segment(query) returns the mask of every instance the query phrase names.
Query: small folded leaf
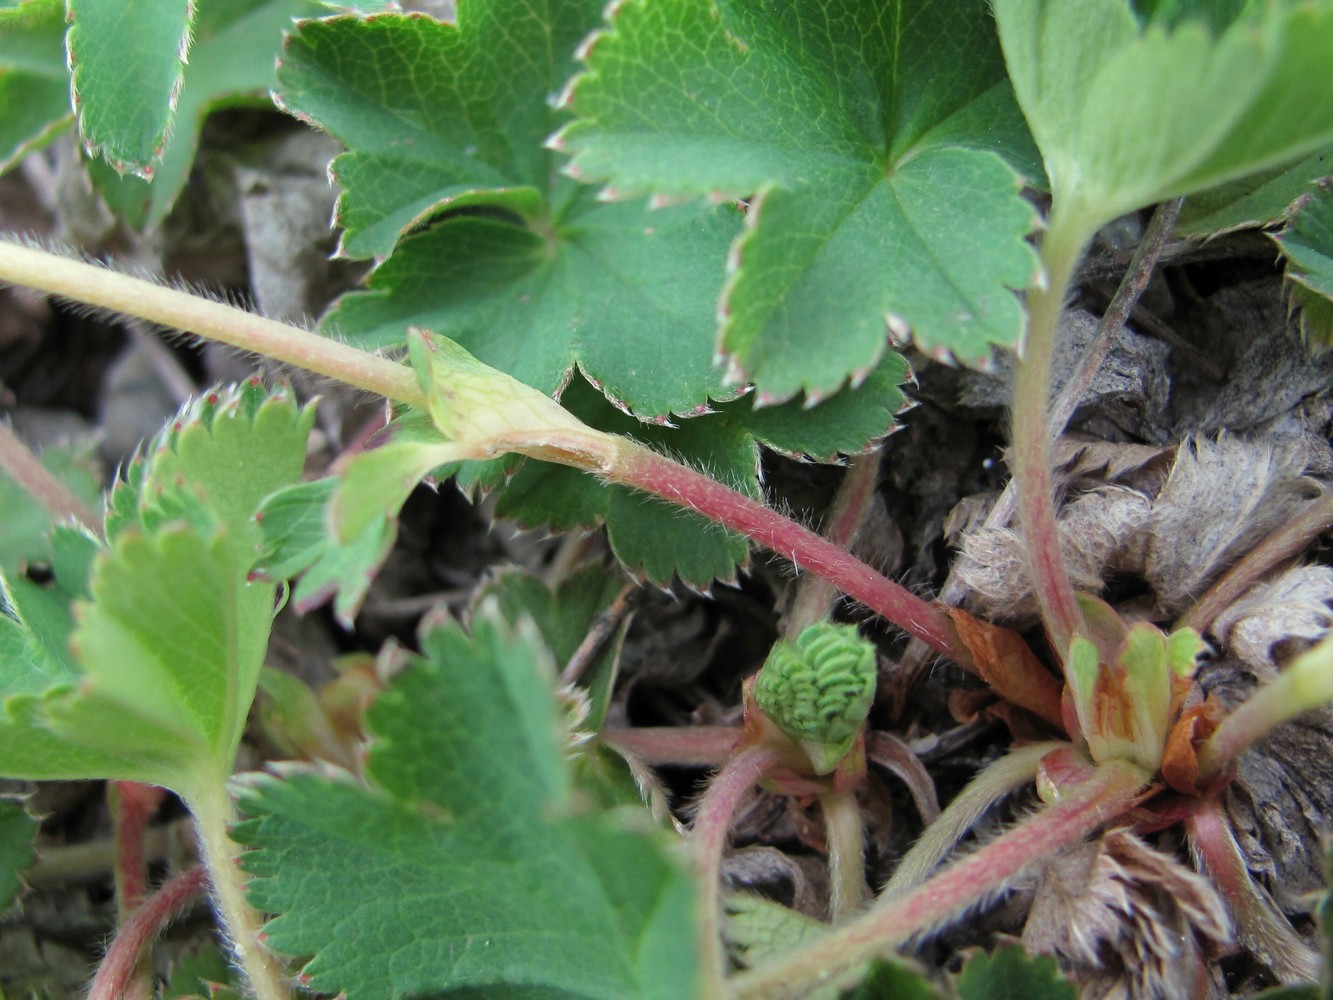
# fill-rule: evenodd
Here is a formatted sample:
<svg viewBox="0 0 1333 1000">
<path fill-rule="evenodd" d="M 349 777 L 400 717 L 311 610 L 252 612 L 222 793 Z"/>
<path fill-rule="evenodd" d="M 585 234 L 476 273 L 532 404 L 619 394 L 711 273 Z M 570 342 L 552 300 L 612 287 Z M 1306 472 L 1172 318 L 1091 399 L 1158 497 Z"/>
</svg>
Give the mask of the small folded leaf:
<svg viewBox="0 0 1333 1000">
<path fill-rule="evenodd" d="M 1288 262 L 1286 272 L 1293 303 L 1300 307 L 1302 331 L 1311 343 L 1323 348 L 1333 345 L 1333 178 L 1324 178 L 1295 206 L 1287 226 L 1275 238 Z"/>
<path fill-rule="evenodd" d="M 455 625 L 435 625 L 420 637 L 421 648 L 366 715 L 372 739 L 365 786 L 340 771 L 295 766 L 247 779 L 240 808 L 252 818 L 233 831 L 237 840 L 252 847 L 243 862 L 256 877 L 249 886 L 255 904 L 276 916 L 265 928 L 268 944 L 282 953 L 314 956 L 302 970 L 309 988 L 358 1000 L 378 1000 L 465 991 L 488 995 L 542 994 L 578 998 L 685 1000 L 694 996 L 690 885 L 688 875 L 664 853 L 655 836 L 626 829 L 616 816 L 574 814 L 546 658 L 525 630 L 514 631 L 483 609 L 470 637 Z"/>
<path fill-rule="evenodd" d="M 793 640 L 780 640 L 771 650 L 752 687 L 753 699 L 766 716 L 804 749 L 816 774 L 823 775 L 834 771 L 861 734 L 874 697 L 877 676 L 875 648 L 852 626 L 821 622 L 807 627 Z"/>
</svg>

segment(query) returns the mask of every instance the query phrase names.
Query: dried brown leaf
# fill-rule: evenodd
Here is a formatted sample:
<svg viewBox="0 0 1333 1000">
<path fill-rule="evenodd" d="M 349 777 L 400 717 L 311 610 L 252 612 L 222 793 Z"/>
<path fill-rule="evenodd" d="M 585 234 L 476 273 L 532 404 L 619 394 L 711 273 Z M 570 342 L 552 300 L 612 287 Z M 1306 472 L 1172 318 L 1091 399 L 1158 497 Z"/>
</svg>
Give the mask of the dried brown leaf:
<svg viewBox="0 0 1333 1000">
<path fill-rule="evenodd" d="M 1308 496 L 1311 484 L 1302 477 L 1305 450 L 1296 442 L 1251 441 L 1225 433 L 1214 439 L 1193 437 L 1178 449 L 1175 463 L 1134 545 L 1144 575 L 1156 594 L 1160 609 L 1174 615 L 1203 593 L 1207 586 L 1260 539 L 1292 515 Z"/>
<path fill-rule="evenodd" d="M 1261 676 L 1271 676 L 1278 666 L 1272 655 L 1273 646 L 1292 639 L 1317 640 L 1323 637 L 1333 625 L 1333 568 L 1320 565 L 1295 566 L 1260 584 L 1217 617 L 1210 631 L 1231 653 L 1251 667 Z"/>
<path fill-rule="evenodd" d="M 1076 590 L 1093 594 L 1101 591 L 1108 571 L 1122 568 L 1127 544 L 1148 518 L 1152 502 L 1139 491 L 1115 485 L 1107 485 L 1080 495 L 1061 511 L 1059 519 L 1062 550 Z M 963 538 L 962 551 L 954 569 L 955 577 L 973 593 L 977 609 L 989 619 L 1017 623 L 1036 621 L 1036 603 L 1024 563 L 1022 540 L 1014 530 L 999 528 L 981 528 Z"/>
<path fill-rule="evenodd" d="M 1225 905 L 1209 881 L 1122 829 L 1052 857 L 1037 873 L 1036 889 L 1022 940 L 1031 951 L 1057 955 L 1070 965 L 1089 995 L 1143 998 L 1209 996 L 1213 987 L 1208 961 L 1232 947 L 1232 931 Z"/>
<path fill-rule="evenodd" d="M 1021 636 L 1012 631 L 978 619 L 961 609 L 949 608 L 948 613 L 960 638 L 967 647 L 981 676 L 1000 697 L 1033 713 L 1057 729 L 1063 731 L 1061 704 L 1063 682 L 1052 674 L 1035 655 Z"/>
</svg>

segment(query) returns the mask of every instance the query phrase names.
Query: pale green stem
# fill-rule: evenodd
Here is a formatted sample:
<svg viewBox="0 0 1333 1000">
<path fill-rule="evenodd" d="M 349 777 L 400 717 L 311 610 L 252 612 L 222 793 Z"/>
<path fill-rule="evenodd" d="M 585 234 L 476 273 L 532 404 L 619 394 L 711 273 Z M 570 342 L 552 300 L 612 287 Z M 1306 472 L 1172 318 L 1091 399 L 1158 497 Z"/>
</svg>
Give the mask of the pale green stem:
<svg viewBox="0 0 1333 1000">
<path fill-rule="evenodd" d="M 0 469 L 12 479 L 40 505 L 56 521 L 72 519 L 100 534 L 101 519 L 52 474 L 4 421 L 0 421 Z"/>
<path fill-rule="evenodd" d="M 1219 774 L 1243 752 L 1283 722 L 1333 700 L 1333 636 L 1329 636 L 1314 647 L 1297 657 L 1273 679 L 1258 689 L 1223 721 L 1198 750 L 1199 775 L 1197 781 L 1201 788 Z"/>
<path fill-rule="evenodd" d="M 1070 745 L 1062 742 L 1046 742 L 1011 750 L 978 773 L 926 829 L 900 862 L 880 895 L 881 900 L 899 897 L 926 881 L 939 864 L 952 852 L 958 843 L 995 804 L 1018 788 L 1034 781 L 1042 758 L 1052 751 Z"/>
<path fill-rule="evenodd" d="M 731 1000 L 781 1000 L 796 997 L 876 957 L 886 955 L 911 936 L 931 930 L 1005 888 L 1023 869 L 1072 845 L 1131 808 L 1150 776 L 1128 762 L 1114 761 L 1098 766 L 1084 783 L 1066 791 L 1061 799 L 947 868 L 905 896 L 880 901 L 861 917 L 805 946 L 731 979 Z"/>
<path fill-rule="evenodd" d="M 193 794 L 183 797 L 195 820 L 201 858 L 209 875 L 215 907 L 222 921 L 233 956 L 255 1000 L 290 1000 L 291 994 L 276 960 L 260 940 L 261 918 L 245 896 L 246 877 L 234 859 L 241 851 L 228 835 L 228 827 L 235 818 L 224 780 L 205 784 Z"/>
<path fill-rule="evenodd" d="M 1010 462 L 1018 493 L 1018 509 L 1026 567 L 1054 653 L 1063 661 L 1073 636 L 1081 630 L 1082 618 L 1071 579 L 1062 553 L 1053 492 L 1050 422 L 1048 416 L 1054 355 L 1063 303 L 1090 232 L 1061 215 L 1057 199 L 1040 252 L 1047 285 L 1030 291 L 1027 298 L 1028 325 L 1021 359 L 1016 369 L 1012 417 Z"/>
<path fill-rule="evenodd" d="M 752 745 L 737 753 L 711 780 L 698 808 L 689 839 L 696 872 L 698 891 L 697 921 L 701 994 L 702 1000 L 716 1000 L 724 996 L 723 983 L 726 971 L 726 957 L 721 930 L 722 908 L 720 879 L 722 860 L 733 817 L 763 777 L 780 760 L 777 751 L 764 745 Z"/>
<path fill-rule="evenodd" d="M 18 284 L 192 333 L 310 370 L 407 405 L 424 406 L 426 401 L 413 373 L 407 368 L 324 337 L 180 291 L 0 239 L 0 281 Z M 561 451 L 554 431 L 552 448 L 531 448 L 536 457 L 561 463 L 655 495 L 679 507 L 694 510 L 792 560 L 797 567 L 820 576 L 961 664 L 972 660 L 942 612 L 796 522 L 690 468 L 625 439 L 613 467 L 604 467 L 576 450 Z"/>
<path fill-rule="evenodd" d="M 865 901 L 865 868 L 863 820 L 854 790 L 833 788 L 820 794 L 819 798 L 824 819 L 828 852 L 831 892 L 830 916 L 834 925 L 843 924 L 861 912 Z"/>
<path fill-rule="evenodd" d="M 410 405 L 424 405 L 425 399 L 410 369 L 336 341 L 217 302 L 88 263 L 0 239 L 0 281 L 26 286 L 65 298 L 195 334 L 252 353 L 264 355 Z"/>
</svg>

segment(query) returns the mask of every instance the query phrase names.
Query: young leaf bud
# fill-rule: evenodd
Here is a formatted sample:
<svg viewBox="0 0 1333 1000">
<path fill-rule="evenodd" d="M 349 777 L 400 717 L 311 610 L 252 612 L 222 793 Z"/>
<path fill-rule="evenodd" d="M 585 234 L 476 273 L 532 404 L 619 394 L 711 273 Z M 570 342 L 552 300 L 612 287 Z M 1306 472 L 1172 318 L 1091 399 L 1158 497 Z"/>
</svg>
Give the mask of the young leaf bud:
<svg viewBox="0 0 1333 1000">
<path fill-rule="evenodd" d="M 861 637 L 854 626 L 825 623 L 810 625 L 794 640 L 782 640 L 774 646 L 754 684 L 753 696 L 760 709 L 789 737 L 803 747 L 817 775 L 832 773 L 854 744 L 871 707 L 876 683 L 876 658 L 874 646 Z"/>
</svg>

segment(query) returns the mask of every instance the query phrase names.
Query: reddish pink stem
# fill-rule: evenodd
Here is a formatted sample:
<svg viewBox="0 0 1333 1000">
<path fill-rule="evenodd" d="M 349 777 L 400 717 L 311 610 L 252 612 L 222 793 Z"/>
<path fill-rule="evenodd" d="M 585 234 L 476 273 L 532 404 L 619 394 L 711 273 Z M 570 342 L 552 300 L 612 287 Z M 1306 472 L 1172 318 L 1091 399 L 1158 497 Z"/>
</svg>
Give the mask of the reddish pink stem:
<svg viewBox="0 0 1333 1000">
<path fill-rule="evenodd" d="M 149 822 L 164 798 L 166 792 L 159 787 L 128 781 L 115 781 L 108 789 L 114 834 L 115 852 L 115 877 L 118 909 L 122 924 L 147 896 L 147 866 L 145 852 L 145 833 Z"/>
<path fill-rule="evenodd" d="M 693 510 L 792 561 L 797 568 L 822 577 L 853 598 L 960 664 L 971 664 L 971 656 L 958 640 L 947 615 L 827 540 L 764 505 L 696 471 L 640 446 L 626 449 L 622 462 L 605 474 L 613 480 L 660 497 L 677 506 Z"/>
<path fill-rule="evenodd" d="M 721 996 L 726 963 L 720 927 L 721 917 L 720 883 L 722 859 L 733 818 L 759 782 L 780 760 L 779 751 L 759 743 L 746 747 L 733 757 L 712 779 L 697 811 L 689 837 L 698 880 L 698 924 L 700 957 L 701 995 L 708 1000 Z"/>
<path fill-rule="evenodd" d="M 196 865 L 165 883 L 157 892 L 147 898 L 120 930 L 100 966 L 88 993 L 88 1000 L 119 1000 L 133 985 L 135 970 L 151 944 L 171 921 L 207 887 L 207 877 L 202 867 Z"/>
<path fill-rule="evenodd" d="M 807 945 L 732 979 L 730 992 L 732 1000 L 774 1000 L 802 995 L 817 983 L 828 982 L 862 962 L 886 953 L 914 934 L 925 933 L 1000 890 L 1029 865 L 1078 842 L 1110 820 L 1125 813 L 1133 805 L 1149 776 L 1131 764 L 1112 762 L 1098 766 L 1084 784 L 1066 791 L 1058 802 L 1016 825 L 1007 833 L 966 856 L 905 895 L 881 901 L 863 916 Z"/>
</svg>

